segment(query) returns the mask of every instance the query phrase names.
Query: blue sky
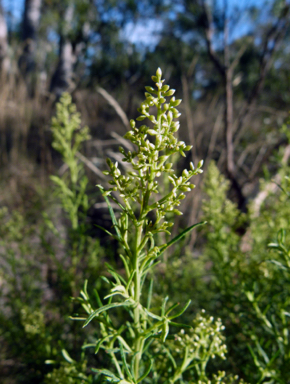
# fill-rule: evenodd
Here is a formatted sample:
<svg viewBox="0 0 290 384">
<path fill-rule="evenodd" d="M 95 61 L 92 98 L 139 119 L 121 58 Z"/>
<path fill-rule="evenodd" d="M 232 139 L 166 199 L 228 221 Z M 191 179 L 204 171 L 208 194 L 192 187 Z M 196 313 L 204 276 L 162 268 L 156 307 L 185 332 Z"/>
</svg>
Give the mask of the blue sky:
<svg viewBox="0 0 290 384">
<path fill-rule="evenodd" d="M 13 16 L 15 19 L 15 21 L 19 21 L 21 19 L 23 11 L 24 5 L 24 0 L 2 0 L 2 3 L 4 8 L 6 12 L 12 12 Z"/>
<path fill-rule="evenodd" d="M 162 25 L 161 21 L 155 20 L 139 21 L 137 24 L 129 23 L 126 27 L 123 33 L 124 37 L 129 39 L 131 42 L 146 45 L 150 42 L 150 45 L 155 46 L 158 42 L 158 33 L 162 30 Z M 24 3 L 25 0 L 2 0 L 3 6 L 6 12 L 13 15 L 12 23 L 18 23 L 21 19 L 23 13 Z M 243 8 L 246 6 L 255 5 L 265 9 L 265 7 L 272 0 L 228 0 L 229 7 L 232 8 L 236 7 L 239 8 Z M 248 32 L 249 30 L 249 23 L 244 16 L 240 21 L 238 26 L 234 27 L 232 38 L 236 38 Z M 222 8 L 225 0 L 219 0 L 220 5 Z"/>
</svg>

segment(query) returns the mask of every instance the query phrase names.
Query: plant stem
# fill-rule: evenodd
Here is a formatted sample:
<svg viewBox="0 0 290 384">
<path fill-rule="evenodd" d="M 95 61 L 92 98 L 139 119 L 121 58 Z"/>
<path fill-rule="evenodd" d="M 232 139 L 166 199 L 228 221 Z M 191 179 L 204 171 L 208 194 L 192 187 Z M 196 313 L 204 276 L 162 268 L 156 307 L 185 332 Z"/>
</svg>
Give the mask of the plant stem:
<svg viewBox="0 0 290 384">
<path fill-rule="evenodd" d="M 134 350 L 136 354 L 134 365 L 134 376 L 137 381 L 139 374 L 139 366 L 142 354 L 142 348 L 143 344 L 142 339 L 140 336 L 140 307 L 139 309 L 140 301 L 140 294 L 141 294 L 140 290 L 141 286 L 140 281 L 141 279 L 139 267 L 139 249 L 142 238 L 143 225 L 143 221 L 137 222 L 136 239 L 135 249 L 134 256 L 134 263 L 133 267 L 135 271 L 134 280 L 134 300 L 136 304 L 134 311 L 134 323 L 136 330 L 137 336 L 135 340 L 134 346 Z"/>
</svg>

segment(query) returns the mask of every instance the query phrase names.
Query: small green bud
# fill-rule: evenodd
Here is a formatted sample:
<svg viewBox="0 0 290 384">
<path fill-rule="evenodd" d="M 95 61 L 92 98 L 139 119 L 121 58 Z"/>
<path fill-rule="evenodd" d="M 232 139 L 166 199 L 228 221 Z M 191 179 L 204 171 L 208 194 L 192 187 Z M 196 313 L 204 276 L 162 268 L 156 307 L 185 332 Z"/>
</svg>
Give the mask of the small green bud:
<svg viewBox="0 0 290 384">
<path fill-rule="evenodd" d="M 191 188 L 190 188 L 186 186 L 181 186 L 179 189 L 183 192 L 187 192 L 191 191 Z"/>
<path fill-rule="evenodd" d="M 160 68 L 161 67 L 159 67 L 156 72 L 156 76 L 159 78 L 163 77 L 162 76 L 162 72 Z"/>
<path fill-rule="evenodd" d="M 130 132 L 127 132 L 124 136 L 125 139 L 129 140 L 133 139 L 131 138 L 134 137 L 134 133 L 132 131 L 128 131 Z"/>
<path fill-rule="evenodd" d="M 180 211 L 176 209 L 174 209 L 173 212 L 175 214 L 179 216 L 184 214 Z"/>
<path fill-rule="evenodd" d="M 163 92 L 164 92 L 168 91 L 170 87 L 168 86 L 170 85 L 164 85 L 161 90 Z"/>
<path fill-rule="evenodd" d="M 185 168 L 182 173 L 182 176 L 186 178 L 189 177 L 189 174 L 187 170 Z"/>
<path fill-rule="evenodd" d="M 163 95 L 167 97 L 169 96 L 171 96 L 175 93 L 175 89 L 172 89 L 170 90 Z"/>
<path fill-rule="evenodd" d="M 153 87 L 149 86 L 145 86 L 145 88 L 148 92 L 155 93 L 155 89 Z"/>
<path fill-rule="evenodd" d="M 181 102 L 183 100 L 179 99 L 175 100 L 175 97 L 171 97 L 173 98 L 170 100 L 170 105 L 172 105 L 174 107 L 178 106 Z"/>
<path fill-rule="evenodd" d="M 142 121 L 147 117 L 145 115 L 141 115 L 135 119 L 138 121 Z"/>
<path fill-rule="evenodd" d="M 173 122 L 171 125 L 171 131 L 174 133 L 178 131 L 180 127 L 180 123 L 178 122 Z"/>
<path fill-rule="evenodd" d="M 204 161 L 202 160 L 201 159 L 197 165 L 197 168 L 201 168 L 203 165 Z"/>
</svg>

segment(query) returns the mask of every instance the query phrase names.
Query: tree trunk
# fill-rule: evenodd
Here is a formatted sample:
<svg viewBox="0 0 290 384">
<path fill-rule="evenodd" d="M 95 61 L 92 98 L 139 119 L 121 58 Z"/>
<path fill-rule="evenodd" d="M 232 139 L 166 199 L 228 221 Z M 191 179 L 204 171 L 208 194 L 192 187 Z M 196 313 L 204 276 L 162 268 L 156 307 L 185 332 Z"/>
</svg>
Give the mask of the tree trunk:
<svg viewBox="0 0 290 384">
<path fill-rule="evenodd" d="M 9 64 L 8 53 L 8 33 L 6 21 L 4 15 L 4 13 L 1 0 L 0 1 L 0 77 L 2 78 L 7 73 Z"/>
<path fill-rule="evenodd" d="M 70 91 L 73 87 L 73 69 L 76 59 L 72 43 L 68 37 L 68 33 L 71 27 L 72 22 L 74 13 L 74 8 L 71 3 L 67 8 L 65 12 L 64 19 L 64 27 L 60 33 L 59 56 L 58 64 L 51 81 L 50 90 L 58 99 L 63 92 Z"/>
<path fill-rule="evenodd" d="M 35 69 L 35 56 L 38 30 L 41 14 L 42 0 L 25 0 L 25 6 L 23 20 L 22 33 L 22 37 L 24 44 L 24 49 L 19 61 L 20 71 L 25 75 L 31 72 Z"/>
</svg>

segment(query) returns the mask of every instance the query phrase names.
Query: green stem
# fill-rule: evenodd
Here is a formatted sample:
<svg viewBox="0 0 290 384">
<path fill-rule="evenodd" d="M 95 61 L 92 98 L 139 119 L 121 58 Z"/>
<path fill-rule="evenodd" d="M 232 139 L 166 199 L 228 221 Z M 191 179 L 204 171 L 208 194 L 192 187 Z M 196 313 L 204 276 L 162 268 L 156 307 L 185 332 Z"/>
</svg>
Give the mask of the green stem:
<svg viewBox="0 0 290 384">
<path fill-rule="evenodd" d="M 143 342 L 140 336 L 140 311 L 139 304 L 140 306 L 141 283 L 141 279 L 139 267 L 139 250 L 140 244 L 142 240 L 143 221 L 138 223 L 137 231 L 136 236 L 136 240 L 134 258 L 134 265 L 133 267 L 135 271 L 134 280 L 134 300 L 136 304 L 134 311 L 134 324 L 136 331 L 136 337 L 134 345 L 134 349 L 135 353 L 137 353 L 135 358 L 134 365 L 134 376 L 137 381 L 139 374 L 139 369 L 140 361 L 142 356 L 142 352 Z"/>
</svg>

